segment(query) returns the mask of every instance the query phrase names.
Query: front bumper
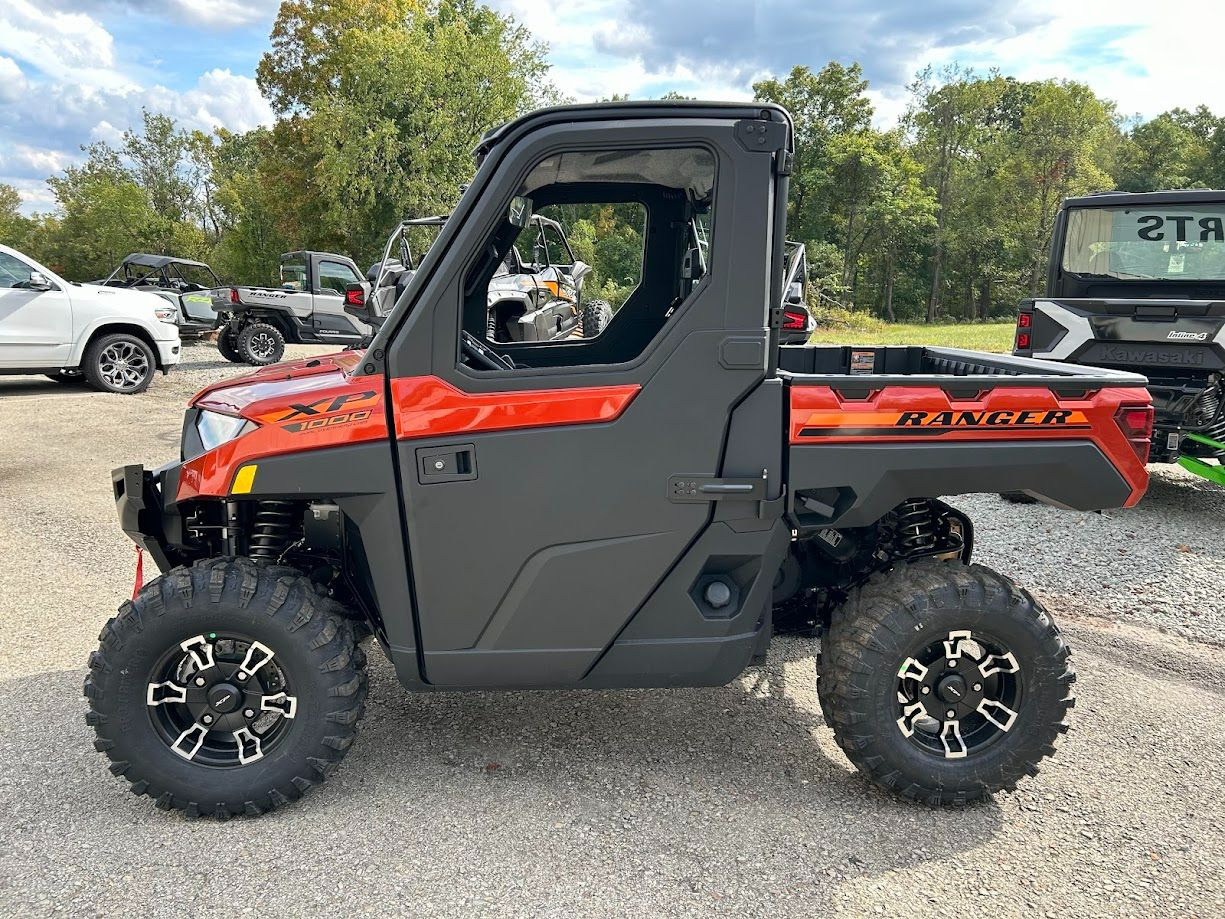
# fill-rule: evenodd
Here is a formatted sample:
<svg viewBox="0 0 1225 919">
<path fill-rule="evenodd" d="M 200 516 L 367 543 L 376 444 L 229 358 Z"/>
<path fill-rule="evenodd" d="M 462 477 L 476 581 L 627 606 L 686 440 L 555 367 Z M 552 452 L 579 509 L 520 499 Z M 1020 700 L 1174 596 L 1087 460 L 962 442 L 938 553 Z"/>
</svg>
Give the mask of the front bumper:
<svg viewBox="0 0 1225 919">
<path fill-rule="evenodd" d="M 164 372 L 168 372 L 171 368 L 179 364 L 182 358 L 181 339 L 176 326 L 176 333 L 173 338 L 155 340 L 154 344 L 158 353 L 158 365 Z"/>
<path fill-rule="evenodd" d="M 182 520 L 175 502 L 180 464 L 174 463 L 155 470 L 147 470 L 140 464 L 125 465 L 112 471 L 112 483 L 121 528 L 138 546 L 148 552 L 163 573 L 184 562 L 180 549 L 183 543 Z"/>
</svg>

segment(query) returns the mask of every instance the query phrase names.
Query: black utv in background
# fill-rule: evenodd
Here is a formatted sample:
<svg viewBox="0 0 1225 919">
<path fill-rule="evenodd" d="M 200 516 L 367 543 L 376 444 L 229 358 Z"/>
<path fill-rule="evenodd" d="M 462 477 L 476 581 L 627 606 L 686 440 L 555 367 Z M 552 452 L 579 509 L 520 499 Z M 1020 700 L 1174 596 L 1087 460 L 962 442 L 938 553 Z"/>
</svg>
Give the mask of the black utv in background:
<svg viewBox="0 0 1225 919">
<path fill-rule="evenodd" d="M 1065 200 L 1058 214 L 1054 228 L 1046 297 L 1023 301 L 1018 317 L 1014 349 L 1015 355 L 1139 372 L 1147 376 L 1156 414 L 1150 461 L 1167 463 L 1189 458 L 1188 468 L 1199 469 L 1203 459 L 1222 456 L 1225 434 L 1225 190 L 1188 190 L 1144 193 L 1107 193 Z"/>
</svg>

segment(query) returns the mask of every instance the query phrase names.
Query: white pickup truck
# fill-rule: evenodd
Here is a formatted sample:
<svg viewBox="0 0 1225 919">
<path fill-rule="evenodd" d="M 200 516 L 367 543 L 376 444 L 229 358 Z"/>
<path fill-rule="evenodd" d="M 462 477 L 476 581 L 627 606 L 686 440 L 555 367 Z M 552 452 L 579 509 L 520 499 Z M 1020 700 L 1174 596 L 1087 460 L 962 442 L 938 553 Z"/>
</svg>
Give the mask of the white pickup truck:
<svg viewBox="0 0 1225 919">
<path fill-rule="evenodd" d="M 0 374 L 43 374 L 62 382 L 85 381 L 98 390 L 129 395 L 147 390 L 156 370 L 167 372 L 181 359 L 181 343 L 173 306 L 151 293 L 69 282 L 22 253 L 0 243 Z"/>
</svg>

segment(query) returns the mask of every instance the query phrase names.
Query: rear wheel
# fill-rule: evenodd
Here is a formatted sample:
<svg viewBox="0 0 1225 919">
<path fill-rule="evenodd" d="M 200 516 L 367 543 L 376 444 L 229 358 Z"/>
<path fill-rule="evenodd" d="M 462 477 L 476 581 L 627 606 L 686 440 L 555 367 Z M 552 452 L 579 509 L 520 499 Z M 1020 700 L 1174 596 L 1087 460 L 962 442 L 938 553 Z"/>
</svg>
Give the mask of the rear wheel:
<svg viewBox="0 0 1225 919">
<path fill-rule="evenodd" d="M 593 338 L 599 335 L 607 326 L 612 319 L 613 313 L 611 306 L 608 302 L 603 300 L 594 299 L 584 302 L 581 318 L 581 329 L 583 338 Z"/>
<path fill-rule="evenodd" d="M 87 347 L 81 369 L 89 384 L 99 390 L 121 394 L 136 394 L 145 391 L 150 384 L 156 369 L 155 358 L 151 347 L 138 337 L 125 333 L 114 333 L 101 336 Z"/>
<path fill-rule="evenodd" d="M 873 782 L 903 797 L 935 804 L 974 802 L 1037 772 L 1039 761 L 1055 752 L 1054 741 L 1067 727 L 1064 718 L 1074 703 L 1070 690 L 1075 678 L 1068 647 L 1046 612 L 1032 596 L 989 568 L 926 560 L 873 578 L 851 595 L 824 637 L 818 689 L 825 718 L 850 761 Z"/>
<path fill-rule="evenodd" d="M 237 336 L 227 324 L 219 333 L 217 339 L 217 347 L 219 352 L 226 360 L 236 363 L 243 363 L 244 359 L 237 346 Z"/>
<path fill-rule="evenodd" d="M 245 326 L 238 335 L 237 344 L 238 351 L 244 361 L 252 365 L 261 366 L 272 364 L 280 361 L 284 354 L 285 340 L 279 329 L 269 323 L 254 322 Z"/>
<path fill-rule="evenodd" d="M 149 794 L 162 809 L 181 809 L 191 816 L 257 815 L 292 801 L 325 779 L 351 747 L 366 695 L 365 657 L 339 604 L 317 593 L 313 583 L 291 568 L 259 566 L 244 559 L 215 559 L 190 568 L 177 568 L 149 584 L 102 629 L 99 650 L 91 655 L 84 691 L 91 707 L 85 719 L 96 730 L 95 748 L 111 758 L 111 773 L 126 778 L 135 794 Z"/>
</svg>

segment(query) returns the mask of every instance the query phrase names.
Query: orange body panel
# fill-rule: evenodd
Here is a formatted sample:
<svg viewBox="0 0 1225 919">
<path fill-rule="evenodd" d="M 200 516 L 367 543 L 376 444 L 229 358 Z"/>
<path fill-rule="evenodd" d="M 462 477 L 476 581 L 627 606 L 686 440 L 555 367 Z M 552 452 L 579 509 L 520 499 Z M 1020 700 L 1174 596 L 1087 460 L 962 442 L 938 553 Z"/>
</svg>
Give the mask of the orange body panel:
<svg viewBox="0 0 1225 919">
<path fill-rule="evenodd" d="M 465 393 L 436 377 L 395 378 L 391 384 L 396 436 L 402 439 L 521 428 L 605 422 L 618 418 L 641 388 L 637 385 L 631 385 L 485 393 Z"/>
<path fill-rule="evenodd" d="M 345 376 L 361 356 L 352 351 L 336 355 L 272 367 L 204 389 L 191 400 L 194 407 L 241 416 L 257 424 L 258 428 L 182 464 L 176 501 L 201 497 L 222 497 L 230 494 L 236 473 L 243 465 L 267 457 L 389 438 L 382 376 Z M 393 379 L 391 413 L 397 438 L 404 439 L 455 435 L 507 429 L 602 422 L 618 418 L 639 390 L 638 385 L 468 394 L 434 376 Z"/>
<path fill-rule="evenodd" d="M 976 399 L 955 399 L 939 387 L 888 386 L 861 400 L 843 398 L 832 387 L 793 385 L 790 390 L 789 442 L 793 445 L 818 446 L 825 443 L 903 442 L 907 443 L 1009 440 L 1089 439 L 1099 447 L 1133 489 L 1126 506 L 1138 503 L 1147 486 L 1147 471 L 1114 418 L 1122 406 L 1147 406 L 1151 397 L 1143 388 L 1107 388 L 1085 394 L 1082 398 L 1061 397 L 1044 387 L 1000 387 L 987 390 Z"/>
</svg>

